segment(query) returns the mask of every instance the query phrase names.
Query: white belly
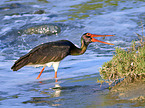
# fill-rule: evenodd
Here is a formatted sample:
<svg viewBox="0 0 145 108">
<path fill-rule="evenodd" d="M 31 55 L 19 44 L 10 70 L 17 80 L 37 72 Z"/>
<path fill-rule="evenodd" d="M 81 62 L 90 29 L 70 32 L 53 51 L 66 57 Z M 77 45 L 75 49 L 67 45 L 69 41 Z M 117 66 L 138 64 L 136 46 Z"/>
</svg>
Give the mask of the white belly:
<svg viewBox="0 0 145 108">
<path fill-rule="evenodd" d="M 44 64 L 40 64 L 30 65 L 26 65 L 28 66 L 39 67 L 43 66 L 44 67 L 49 66 L 47 67 L 51 67 L 51 64 L 56 72 L 58 69 L 59 63 L 61 62 L 50 62 L 48 63 Z"/>
</svg>

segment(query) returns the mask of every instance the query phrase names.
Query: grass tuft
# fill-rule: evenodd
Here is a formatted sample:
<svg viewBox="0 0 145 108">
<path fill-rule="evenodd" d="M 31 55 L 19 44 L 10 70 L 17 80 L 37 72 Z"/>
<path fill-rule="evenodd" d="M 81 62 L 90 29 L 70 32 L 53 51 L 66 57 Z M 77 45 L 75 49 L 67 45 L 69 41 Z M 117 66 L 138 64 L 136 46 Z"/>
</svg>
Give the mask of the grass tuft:
<svg viewBox="0 0 145 108">
<path fill-rule="evenodd" d="M 120 79 L 126 80 L 128 82 L 126 83 L 132 82 L 136 80 L 137 80 L 145 78 L 145 37 L 142 32 L 142 35 L 140 35 L 136 33 L 139 39 L 139 42 L 137 42 L 133 41 L 131 47 L 126 50 L 119 48 L 115 48 L 115 54 L 111 60 L 103 64 L 102 68 L 99 71 L 101 75 L 104 80 L 104 82 L 111 84 L 114 82 L 116 82 L 120 81 Z"/>
</svg>

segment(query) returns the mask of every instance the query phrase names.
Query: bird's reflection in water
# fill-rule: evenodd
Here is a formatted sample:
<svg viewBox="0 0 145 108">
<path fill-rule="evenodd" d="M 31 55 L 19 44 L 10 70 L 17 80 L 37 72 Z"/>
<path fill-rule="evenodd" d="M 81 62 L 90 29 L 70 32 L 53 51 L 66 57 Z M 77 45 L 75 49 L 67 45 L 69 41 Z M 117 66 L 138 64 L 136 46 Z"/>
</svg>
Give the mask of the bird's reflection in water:
<svg viewBox="0 0 145 108">
<path fill-rule="evenodd" d="M 43 97 L 31 97 L 31 99 L 27 101 L 23 102 L 24 104 L 31 103 L 35 104 L 39 106 L 40 104 L 40 106 L 43 105 L 57 106 L 61 106 L 60 101 L 63 101 L 65 99 L 61 98 L 60 99 L 61 90 L 61 86 L 59 84 L 55 84 L 55 86 L 51 88 L 42 90 L 41 92 L 40 90 L 40 94 L 44 94 L 46 97 L 41 96 Z M 42 81 L 41 83 L 43 83 Z"/>
<path fill-rule="evenodd" d="M 56 92 L 54 92 L 54 97 L 59 97 L 61 92 L 61 88 L 60 90 L 61 86 L 59 84 L 55 84 L 55 87 L 52 89 Z"/>
</svg>

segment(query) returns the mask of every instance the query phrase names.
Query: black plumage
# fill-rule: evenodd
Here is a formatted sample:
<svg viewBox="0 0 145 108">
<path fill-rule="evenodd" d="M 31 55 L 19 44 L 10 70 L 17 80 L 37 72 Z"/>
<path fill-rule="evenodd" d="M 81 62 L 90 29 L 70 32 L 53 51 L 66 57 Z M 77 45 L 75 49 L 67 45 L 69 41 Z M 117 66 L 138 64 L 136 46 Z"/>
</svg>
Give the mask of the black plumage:
<svg viewBox="0 0 145 108">
<path fill-rule="evenodd" d="M 71 54 L 72 50 L 77 48 L 73 43 L 67 40 L 59 40 L 61 41 L 50 42 L 42 44 L 34 48 L 27 54 L 19 58 L 12 67 L 13 71 L 16 71 L 26 65 L 27 65 L 44 64 L 50 62 L 56 62 L 60 61 L 66 57 L 67 56 Z"/>
<path fill-rule="evenodd" d="M 32 49 L 30 52 L 23 56 L 19 58 L 11 68 L 14 71 L 16 71 L 23 67 L 23 66 L 28 65 L 32 65 L 43 66 L 43 68 L 39 75 L 38 75 L 37 79 L 39 79 L 41 75 L 41 74 L 46 66 L 53 66 L 55 71 L 55 78 L 57 78 L 57 71 L 59 64 L 59 62 L 67 56 L 70 55 L 79 55 L 83 54 L 86 50 L 88 45 L 92 42 L 100 42 L 106 44 L 113 45 L 113 44 L 97 40 L 98 39 L 92 38 L 94 37 L 115 36 L 113 35 L 99 35 L 88 33 L 86 33 L 82 35 L 81 40 L 81 48 L 76 47 L 73 43 L 67 40 L 60 40 L 58 41 L 45 43 L 38 46 Z"/>
</svg>

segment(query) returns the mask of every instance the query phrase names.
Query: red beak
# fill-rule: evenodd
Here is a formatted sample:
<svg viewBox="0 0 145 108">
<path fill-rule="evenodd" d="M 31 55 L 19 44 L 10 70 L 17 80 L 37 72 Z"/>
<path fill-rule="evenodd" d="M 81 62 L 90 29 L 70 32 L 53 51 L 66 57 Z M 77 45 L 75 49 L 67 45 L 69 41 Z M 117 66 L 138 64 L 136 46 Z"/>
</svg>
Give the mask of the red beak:
<svg viewBox="0 0 145 108">
<path fill-rule="evenodd" d="M 103 35 L 91 34 L 91 36 L 92 40 L 90 41 L 94 42 L 98 42 L 111 45 L 115 45 L 114 44 L 101 41 L 94 38 L 92 37 L 103 37 L 112 36 L 116 36 L 114 35 Z"/>
</svg>

